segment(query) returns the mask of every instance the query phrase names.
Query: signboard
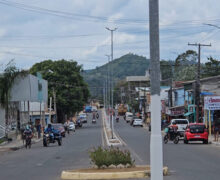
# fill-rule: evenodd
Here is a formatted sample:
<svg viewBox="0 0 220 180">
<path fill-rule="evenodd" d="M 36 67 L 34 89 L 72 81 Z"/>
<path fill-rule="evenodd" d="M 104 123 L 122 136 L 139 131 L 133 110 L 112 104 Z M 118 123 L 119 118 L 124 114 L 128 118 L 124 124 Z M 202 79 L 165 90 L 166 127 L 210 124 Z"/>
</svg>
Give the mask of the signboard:
<svg viewBox="0 0 220 180">
<path fill-rule="evenodd" d="M 178 106 L 180 107 L 175 107 L 171 108 L 168 110 L 167 108 L 166 113 L 167 114 L 171 116 L 178 116 L 183 115 L 185 111 L 185 107 L 183 106 Z"/>
<path fill-rule="evenodd" d="M 204 109 L 209 110 L 220 110 L 220 96 L 206 96 L 208 97 L 204 97 Z"/>
</svg>

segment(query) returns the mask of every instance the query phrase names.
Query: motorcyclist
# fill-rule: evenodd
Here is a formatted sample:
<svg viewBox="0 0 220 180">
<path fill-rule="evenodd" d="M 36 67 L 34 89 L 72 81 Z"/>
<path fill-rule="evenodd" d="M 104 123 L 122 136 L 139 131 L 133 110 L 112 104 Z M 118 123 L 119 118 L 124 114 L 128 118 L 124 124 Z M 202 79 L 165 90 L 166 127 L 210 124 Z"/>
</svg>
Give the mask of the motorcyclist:
<svg viewBox="0 0 220 180">
<path fill-rule="evenodd" d="M 48 126 L 45 130 L 44 133 L 48 133 L 49 134 L 51 139 L 54 139 L 54 135 L 55 131 L 51 124 L 48 124 Z"/>
<path fill-rule="evenodd" d="M 173 134 L 177 133 L 178 127 L 176 124 L 176 122 L 173 122 L 173 124 L 169 126 L 168 133 L 168 138 L 170 139 L 172 135 L 175 135 Z"/>
<path fill-rule="evenodd" d="M 33 133 L 29 125 L 26 125 L 25 129 L 23 133 L 24 138 L 27 138 L 25 137 L 30 136 L 32 139 Z"/>
<path fill-rule="evenodd" d="M 116 116 L 116 122 L 119 122 L 119 116 Z"/>
</svg>

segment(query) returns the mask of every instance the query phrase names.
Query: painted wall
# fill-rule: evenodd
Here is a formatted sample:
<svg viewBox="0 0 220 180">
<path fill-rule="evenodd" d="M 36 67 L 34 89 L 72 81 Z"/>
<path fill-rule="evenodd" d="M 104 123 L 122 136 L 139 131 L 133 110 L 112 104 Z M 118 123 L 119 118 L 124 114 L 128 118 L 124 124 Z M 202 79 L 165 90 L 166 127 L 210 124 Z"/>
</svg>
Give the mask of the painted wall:
<svg viewBox="0 0 220 180">
<path fill-rule="evenodd" d="M 38 96 L 38 78 L 35 76 L 29 74 L 25 77 L 24 78 L 20 77 L 16 79 L 11 91 L 11 101 L 26 101 L 37 102 L 39 101 Z M 42 87 L 43 101 L 47 103 L 48 99 L 48 83 L 46 80 L 42 80 Z"/>
</svg>

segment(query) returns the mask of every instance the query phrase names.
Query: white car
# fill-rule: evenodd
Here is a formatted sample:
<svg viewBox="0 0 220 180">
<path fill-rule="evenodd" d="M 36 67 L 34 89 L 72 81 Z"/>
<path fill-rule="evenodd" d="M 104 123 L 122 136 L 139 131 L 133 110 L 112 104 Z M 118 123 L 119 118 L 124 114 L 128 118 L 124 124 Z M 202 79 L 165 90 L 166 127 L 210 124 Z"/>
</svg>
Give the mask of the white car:
<svg viewBox="0 0 220 180">
<path fill-rule="evenodd" d="M 143 126 L 143 120 L 141 119 L 134 119 L 133 123 L 133 127 L 138 126 L 144 127 Z"/>
<path fill-rule="evenodd" d="M 92 106 L 92 112 L 97 112 L 97 107 L 96 106 Z"/>
<path fill-rule="evenodd" d="M 70 122 L 68 127 L 70 128 L 68 129 L 75 132 L 75 124 L 72 122 Z"/>
<path fill-rule="evenodd" d="M 171 125 L 176 124 L 178 126 L 178 130 L 176 131 L 180 132 L 180 135 L 183 136 L 184 134 L 184 132 L 187 126 L 189 125 L 189 121 L 186 119 L 172 119 L 171 121 Z"/>
<path fill-rule="evenodd" d="M 83 113 L 79 115 L 79 117 L 82 121 L 82 123 L 87 123 L 87 117 L 86 113 Z"/>
<path fill-rule="evenodd" d="M 133 119 L 133 113 L 129 112 L 126 112 L 125 117 L 125 119 L 127 123 L 132 121 Z"/>
</svg>

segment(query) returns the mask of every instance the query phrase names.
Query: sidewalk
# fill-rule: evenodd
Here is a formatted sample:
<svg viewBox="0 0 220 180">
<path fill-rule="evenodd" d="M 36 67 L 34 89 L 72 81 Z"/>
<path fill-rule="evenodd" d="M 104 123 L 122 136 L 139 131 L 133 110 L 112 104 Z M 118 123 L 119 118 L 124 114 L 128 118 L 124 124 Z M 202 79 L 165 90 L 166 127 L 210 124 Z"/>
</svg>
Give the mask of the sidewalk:
<svg viewBox="0 0 220 180">
<path fill-rule="evenodd" d="M 218 142 L 214 141 L 214 135 L 211 135 L 211 137 L 209 137 L 209 143 L 213 144 L 217 146 L 220 146 L 220 138 L 219 136 Z"/>
<path fill-rule="evenodd" d="M 6 141 L 0 144 L 0 152 L 4 151 L 17 150 L 25 147 L 25 143 L 23 143 L 23 140 L 13 140 L 12 142 L 8 142 Z M 34 144 L 39 142 L 43 139 L 42 138 L 38 139 L 39 138 L 32 138 L 32 144 Z"/>
</svg>

